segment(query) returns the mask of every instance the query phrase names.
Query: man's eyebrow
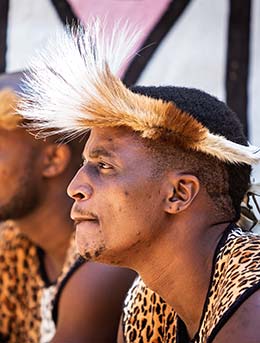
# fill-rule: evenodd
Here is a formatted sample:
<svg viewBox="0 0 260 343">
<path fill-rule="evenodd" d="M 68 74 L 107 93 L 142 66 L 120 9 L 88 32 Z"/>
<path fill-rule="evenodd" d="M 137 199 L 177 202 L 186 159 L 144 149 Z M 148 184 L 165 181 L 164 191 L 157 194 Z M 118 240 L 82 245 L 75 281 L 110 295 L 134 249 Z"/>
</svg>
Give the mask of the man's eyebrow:
<svg viewBox="0 0 260 343">
<path fill-rule="evenodd" d="M 108 157 L 113 157 L 114 155 L 110 152 L 105 149 L 106 148 L 101 147 L 97 147 L 93 149 L 94 150 L 89 151 L 89 157 L 92 158 L 97 158 L 101 156 Z M 83 158 L 84 160 L 84 155 Z"/>
</svg>

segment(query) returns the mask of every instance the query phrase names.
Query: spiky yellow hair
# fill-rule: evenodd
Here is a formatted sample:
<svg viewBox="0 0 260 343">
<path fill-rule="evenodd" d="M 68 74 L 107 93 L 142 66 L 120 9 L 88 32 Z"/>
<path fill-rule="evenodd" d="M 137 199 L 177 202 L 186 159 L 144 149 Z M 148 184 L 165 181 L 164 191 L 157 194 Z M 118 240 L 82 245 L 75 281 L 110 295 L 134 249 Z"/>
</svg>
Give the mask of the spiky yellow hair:
<svg viewBox="0 0 260 343">
<path fill-rule="evenodd" d="M 136 41 L 135 37 L 137 33 L 126 25 L 122 27 L 117 26 L 109 34 L 97 19 L 85 27 L 78 27 L 61 33 L 32 64 L 29 76 L 26 80 L 26 90 L 25 99 L 20 108 L 20 113 L 26 118 L 35 122 L 34 127 L 41 131 L 42 135 L 52 132 L 67 136 L 80 134 L 94 127 L 115 127 L 126 126 L 139 133 L 143 137 L 155 140 L 166 133 L 178 136 L 187 148 L 209 154 L 225 162 L 250 164 L 259 162 L 260 158 L 259 148 L 251 146 L 244 146 L 233 142 L 222 136 L 211 133 L 206 127 L 190 114 L 178 108 L 174 102 L 169 102 L 134 93 L 124 85 L 116 75 L 129 57 Z"/>
</svg>

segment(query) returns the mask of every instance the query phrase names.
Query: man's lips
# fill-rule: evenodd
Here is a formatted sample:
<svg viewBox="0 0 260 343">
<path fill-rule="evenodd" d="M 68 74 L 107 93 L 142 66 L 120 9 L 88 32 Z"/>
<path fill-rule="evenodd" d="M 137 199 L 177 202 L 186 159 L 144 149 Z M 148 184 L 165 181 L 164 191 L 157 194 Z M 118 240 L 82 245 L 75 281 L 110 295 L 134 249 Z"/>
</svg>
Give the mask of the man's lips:
<svg viewBox="0 0 260 343">
<path fill-rule="evenodd" d="M 82 222 L 86 222 L 99 223 L 99 221 L 98 216 L 91 211 L 85 210 L 87 209 L 83 209 L 76 203 L 75 202 L 71 210 L 71 218 L 74 222 L 76 226 Z"/>
<path fill-rule="evenodd" d="M 74 220 L 74 224 L 77 225 L 83 222 L 90 222 L 97 223 L 99 222 L 98 218 L 90 217 L 73 217 L 72 219 Z"/>
<path fill-rule="evenodd" d="M 99 223 L 99 221 L 98 217 L 94 214 L 90 212 L 87 212 L 83 213 L 83 211 L 76 211 L 72 209 L 71 213 L 71 217 L 75 224 L 76 225 L 80 224 L 82 222 L 88 222 Z"/>
</svg>

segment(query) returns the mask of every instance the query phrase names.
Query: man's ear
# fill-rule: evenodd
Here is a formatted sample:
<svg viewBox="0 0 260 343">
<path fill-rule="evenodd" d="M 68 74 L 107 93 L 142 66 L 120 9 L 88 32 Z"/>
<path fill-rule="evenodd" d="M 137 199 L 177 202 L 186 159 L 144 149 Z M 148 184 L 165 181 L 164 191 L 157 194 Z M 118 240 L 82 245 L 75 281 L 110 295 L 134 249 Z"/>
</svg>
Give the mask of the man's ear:
<svg viewBox="0 0 260 343">
<path fill-rule="evenodd" d="M 176 214 L 181 212 L 188 208 L 193 201 L 197 195 L 200 189 L 200 183 L 197 177 L 193 175 L 189 174 L 185 174 L 171 173 L 169 176 L 167 188 L 167 198 L 165 204 L 165 211 L 170 214 Z"/>
<path fill-rule="evenodd" d="M 71 151 L 68 145 L 64 144 L 57 144 L 53 143 L 55 144 L 49 144 L 44 147 L 42 152 L 43 156 L 43 164 L 42 175 L 47 178 L 49 178 L 54 177 L 63 173 L 68 166 L 70 162 L 71 158 Z"/>
</svg>

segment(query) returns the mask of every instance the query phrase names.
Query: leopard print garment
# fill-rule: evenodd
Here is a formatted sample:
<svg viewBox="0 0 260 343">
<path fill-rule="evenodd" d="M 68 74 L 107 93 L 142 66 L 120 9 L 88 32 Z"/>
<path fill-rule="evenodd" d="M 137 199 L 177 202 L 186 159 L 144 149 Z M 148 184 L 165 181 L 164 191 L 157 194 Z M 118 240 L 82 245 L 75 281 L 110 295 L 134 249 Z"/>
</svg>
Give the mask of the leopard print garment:
<svg viewBox="0 0 260 343">
<path fill-rule="evenodd" d="M 53 322 L 51 314 L 53 297 L 59 284 L 77 257 L 74 244 L 74 236 L 72 239 L 67 255 L 63 270 L 56 283 L 52 284 L 48 283 L 44 277 L 40 257 L 39 249 L 28 239 L 24 235 L 20 233 L 18 228 L 10 221 L 0 225 L 0 342 L 3 343 L 46 343 L 51 340 L 55 332 L 55 326 Z"/>
<path fill-rule="evenodd" d="M 152 343 L 175 343 L 176 328 L 175 325 L 176 318 L 176 314 L 172 308 L 156 293 L 149 289 L 144 283 L 140 277 L 138 277 L 133 284 L 126 297 L 123 314 L 123 331 L 125 342 Z"/>
<path fill-rule="evenodd" d="M 219 331 L 241 304 L 254 292 L 260 288 L 260 237 L 252 233 L 244 232 L 238 228 L 233 228 L 224 235 L 219 245 L 215 255 L 213 272 L 200 327 L 191 343 L 211 343 Z M 179 332 L 177 329 L 179 320 L 177 315 L 174 311 L 162 298 L 145 286 L 141 278 L 138 278 L 134 283 L 128 294 L 125 303 L 123 314 L 123 330 L 124 338 L 126 343 L 134 342 L 143 343 L 176 343 L 177 341 L 184 342 L 180 339 Z"/>
</svg>

